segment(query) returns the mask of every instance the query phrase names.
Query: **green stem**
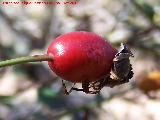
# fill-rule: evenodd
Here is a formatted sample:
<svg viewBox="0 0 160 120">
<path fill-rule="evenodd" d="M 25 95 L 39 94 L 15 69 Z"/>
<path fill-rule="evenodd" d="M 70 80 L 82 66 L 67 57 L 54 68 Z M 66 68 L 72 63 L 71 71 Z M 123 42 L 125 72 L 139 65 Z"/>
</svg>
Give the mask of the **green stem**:
<svg viewBox="0 0 160 120">
<path fill-rule="evenodd" d="M 37 55 L 33 56 L 29 56 L 17 58 L 3 61 L 0 61 L 0 69 L 2 67 L 9 66 L 13 65 L 26 63 L 29 62 L 34 62 L 49 61 L 53 61 L 53 56 L 45 55 Z"/>
</svg>

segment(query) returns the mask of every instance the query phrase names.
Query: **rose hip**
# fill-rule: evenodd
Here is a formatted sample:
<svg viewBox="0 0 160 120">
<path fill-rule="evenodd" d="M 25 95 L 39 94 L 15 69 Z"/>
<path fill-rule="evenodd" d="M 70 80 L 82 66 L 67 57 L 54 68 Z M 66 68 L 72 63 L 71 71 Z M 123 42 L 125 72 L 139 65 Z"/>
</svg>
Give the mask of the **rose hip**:
<svg viewBox="0 0 160 120">
<path fill-rule="evenodd" d="M 52 71 L 53 71 L 59 76 L 63 79 L 76 83 L 93 82 L 110 73 L 113 62 L 114 57 L 117 52 L 117 50 L 111 46 L 111 44 L 101 37 L 96 34 L 91 32 L 78 31 L 76 32 L 72 32 L 64 34 L 56 38 L 50 45 L 48 49 L 47 54 L 53 56 L 54 60 L 53 61 L 49 61 L 48 64 Z"/>
</svg>

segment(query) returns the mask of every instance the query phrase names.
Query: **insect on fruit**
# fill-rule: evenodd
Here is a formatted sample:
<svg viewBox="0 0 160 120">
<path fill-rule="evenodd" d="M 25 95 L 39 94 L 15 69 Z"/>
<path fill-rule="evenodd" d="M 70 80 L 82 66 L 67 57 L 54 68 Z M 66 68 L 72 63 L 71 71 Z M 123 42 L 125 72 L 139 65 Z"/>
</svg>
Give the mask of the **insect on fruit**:
<svg viewBox="0 0 160 120">
<path fill-rule="evenodd" d="M 133 76 L 132 66 L 131 66 L 129 58 L 132 57 L 134 57 L 132 53 L 128 47 L 122 43 L 121 42 L 121 47 L 120 51 L 116 54 L 114 60 L 113 58 L 113 63 L 114 63 L 112 68 L 111 71 L 112 79 L 118 80 L 120 81 L 124 81 L 128 82 L 128 79 L 131 79 Z"/>
<path fill-rule="evenodd" d="M 72 90 L 81 91 L 85 92 L 86 93 L 94 94 L 99 93 L 101 89 L 105 86 L 109 86 L 111 85 L 107 82 L 113 80 L 124 82 L 128 81 L 131 77 L 133 73 L 131 70 L 132 69 L 130 64 L 129 57 L 133 55 L 132 54 L 130 50 L 125 45 L 121 46 L 124 47 L 119 52 L 114 48 L 104 39 L 96 34 L 91 32 L 77 31 L 78 32 L 73 32 L 64 34 L 56 38 L 50 45 L 47 52 L 48 55 L 53 56 L 54 60 L 48 62 L 49 66 L 51 69 L 53 71 L 64 80 L 62 80 L 62 84 L 66 94 L 69 94 Z M 67 91 L 64 81 L 65 80 L 72 82 L 75 86 L 76 83 L 80 83 L 82 84 L 82 88 L 76 88 L 73 86 L 70 91 Z M 122 68 L 124 70 L 122 74 L 121 72 Z M 106 79 L 103 78 L 108 78 Z"/>
<path fill-rule="evenodd" d="M 128 58 L 133 57 L 134 57 L 132 53 L 128 47 L 122 43 L 121 42 L 121 46 L 119 52 L 116 54 L 114 59 L 113 60 L 113 66 L 112 66 L 110 74 L 107 75 L 101 79 L 91 84 L 94 84 L 92 85 L 95 91 L 96 90 L 98 92 L 105 86 L 112 87 L 123 84 L 129 82 L 129 78 L 130 80 L 133 76 L 132 65 L 130 63 L 130 59 Z"/>
<path fill-rule="evenodd" d="M 88 85 L 90 86 L 89 89 L 91 88 L 94 90 L 89 93 L 94 94 L 95 94 L 99 93 L 102 88 L 106 86 L 111 87 L 112 87 L 123 84 L 129 82 L 129 78 L 130 80 L 133 76 L 132 65 L 130 63 L 130 59 L 128 58 L 133 57 L 134 57 L 132 53 L 128 47 L 122 43 L 121 42 L 121 46 L 119 51 L 115 56 L 113 60 L 113 63 L 110 74 L 108 74 L 95 82 L 92 82 Z M 75 90 L 78 90 L 76 89 L 72 88 Z"/>
</svg>

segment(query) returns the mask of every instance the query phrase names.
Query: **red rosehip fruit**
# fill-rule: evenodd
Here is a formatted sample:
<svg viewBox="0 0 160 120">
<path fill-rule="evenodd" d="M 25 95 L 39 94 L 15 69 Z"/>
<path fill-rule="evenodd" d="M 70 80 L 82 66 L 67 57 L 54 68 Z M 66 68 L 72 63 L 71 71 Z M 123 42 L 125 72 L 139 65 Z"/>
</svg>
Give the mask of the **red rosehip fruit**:
<svg viewBox="0 0 160 120">
<path fill-rule="evenodd" d="M 63 79 L 76 83 L 92 82 L 97 80 L 106 75 L 110 72 L 115 54 L 117 53 L 117 50 L 114 48 L 104 39 L 96 34 L 91 32 L 77 31 L 78 32 L 73 32 L 64 34 L 56 38 L 50 45 L 48 49 L 47 54 L 53 56 L 54 60 L 48 62 L 49 66 L 51 69 L 53 71 L 59 76 Z"/>
</svg>

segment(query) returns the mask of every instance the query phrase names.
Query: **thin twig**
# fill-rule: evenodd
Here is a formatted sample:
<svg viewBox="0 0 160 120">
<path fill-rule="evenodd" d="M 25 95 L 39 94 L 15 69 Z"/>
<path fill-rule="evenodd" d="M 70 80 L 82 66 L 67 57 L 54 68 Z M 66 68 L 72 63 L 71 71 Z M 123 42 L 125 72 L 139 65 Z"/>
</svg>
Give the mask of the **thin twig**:
<svg viewBox="0 0 160 120">
<path fill-rule="evenodd" d="M 48 61 L 52 61 L 53 59 L 53 57 L 48 55 L 36 55 L 34 56 L 30 56 L 17 58 L 3 61 L 0 61 L 0 69 L 2 67 L 9 66 L 13 65 L 26 63 L 29 62 L 35 62 Z"/>
</svg>

